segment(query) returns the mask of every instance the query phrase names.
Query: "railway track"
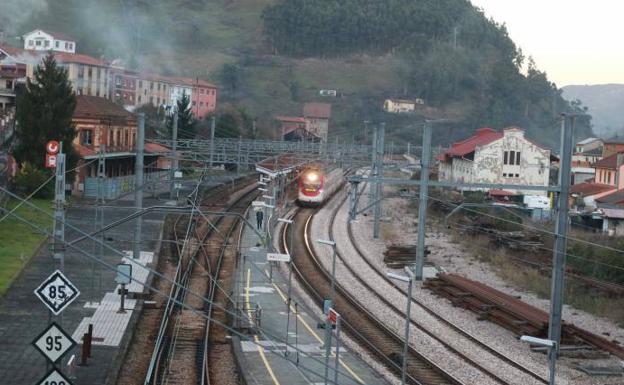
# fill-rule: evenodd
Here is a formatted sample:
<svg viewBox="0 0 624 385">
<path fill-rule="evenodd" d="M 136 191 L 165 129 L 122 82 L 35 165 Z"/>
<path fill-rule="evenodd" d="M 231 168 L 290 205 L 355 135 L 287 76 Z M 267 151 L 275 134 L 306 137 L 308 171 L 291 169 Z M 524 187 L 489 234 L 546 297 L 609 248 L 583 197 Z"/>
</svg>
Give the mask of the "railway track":
<svg viewBox="0 0 624 385">
<path fill-rule="evenodd" d="M 475 347 L 484 353 L 489 355 L 507 365 L 531 377 L 541 383 L 547 384 L 549 381 L 537 373 L 508 357 L 503 353 L 490 346 L 459 326 L 446 319 L 420 300 L 412 297 L 411 302 L 420 309 L 424 311 L 438 322 L 448 328 L 452 332 L 473 343 Z M 355 239 L 351 223 L 347 222 L 347 230 L 350 242 L 362 260 L 372 273 L 396 290 L 407 300 L 407 291 L 397 283 L 388 278 L 382 270 L 373 263 Z M 443 340 L 439 335 L 431 330 L 411 320 L 411 326 L 420 330 L 429 336 L 439 341 L 451 351 L 459 355 L 476 367 L 485 372 L 489 372 L 483 365 L 468 357 Z M 358 280 L 363 285 L 373 292 L 376 291 L 367 280 L 362 279 L 362 274 L 355 271 L 352 265 L 341 257 L 339 252 L 338 254 L 345 266 Z M 330 222 L 330 236 L 334 239 L 333 231 L 336 218 L 339 211 L 344 204 L 346 200 L 343 200 L 333 212 Z M 405 319 L 405 313 L 381 296 L 379 297 L 396 313 Z M 488 375 L 501 384 L 508 382 L 491 373 Z"/>
<path fill-rule="evenodd" d="M 174 236 L 179 258 L 172 287 L 159 330 L 145 384 L 161 385 L 170 384 L 237 384 L 234 371 L 214 370 L 230 367 L 226 365 L 214 365 L 215 360 L 228 360 L 227 355 L 222 354 L 224 349 L 226 330 L 218 324 L 226 322 L 226 313 L 224 309 L 228 305 L 229 282 L 235 263 L 236 252 L 232 238 L 240 221 L 239 217 L 214 215 L 206 218 L 201 215 L 188 217 L 184 215 L 176 218 Z M 242 214 L 257 194 L 251 189 L 247 188 L 241 195 L 225 205 L 225 211 Z M 211 193 L 212 197 L 231 196 L 233 187 Z M 200 192 L 195 190 L 194 206 L 198 204 Z M 206 297 L 209 301 L 194 295 L 186 295 L 190 292 Z M 217 206 L 201 206 L 210 210 Z M 185 306 L 178 305 L 175 301 L 183 302 Z M 212 318 L 219 322 L 211 322 Z"/>
<path fill-rule="evenodd" d="M 338 285 L 337 290 L 337 308 L 347 321 L 351 334 L 366 346 L 373 346 L 371 350 L 395 372 L 400 371 L 401 356 L 403 341 L 396 333 L 390 330 L 378 319 L 361 306 L 359 302 Z M 297 274 L 300 280 L 304 275 L 308 278 L 302 280 L 307 289 L 319 302 L 329 294 L 322 290 L 329 286 L 329 275 L 315 255 L 307 239 L 309 223 L 314 213 L 302 210 L 296 214 L 295 224 L 304 222 L 303 234 L 305 241 L 305 250 L 296 250 L 294 255 Z M 410 347 L 408 362 L 409 379 L 411 383 L 434 384 L 450 383 L 458 385 L 462 382 Z M 413 300 L 416 304 L 432 314 L 444 325 L 474 343 L 481 349 L 503 363 L 521 371 L 541 383 L 548 383 L 542 377 L 491 348 L 435 313 L 420 302 Z M 443 345 L 445 349 L 482 372 L 496 382 L 502 384 L 510 383 L 440 338 L 435 333 L 412 321 L 412 327 L 420 330 Z M 381 295 L 356 273 L 347 262 L 343 260 L 344 265 L 348 268 L 352 275 L 393 312 L 404 318 L 404 313 Z M 330 223 L 330 235 L 333 239 L 333 225 L 338 210 L 334 210 Z M 386 279 L 385 275 L 377 269 L 363 256 L 364 261 L 379 275 Z M 389 284 L 406 296 L 405 291 L 388 279 Z M 307 261 L 302 265 L 298 255 L 307 254 Z M 337 208 L 345 204 L 343 200 Z M 337 258 L 343 258 L 337 252 Z M 385 339 L 378 337 L 385 334 Z M 313 269 L 315 275 L 310 274 Z"/>
<path fill-rule="evenodd" d="M 342 325 L 343 329 L 379 358 L 381 362 L 395 371 L 400 373 L 401 354 L 403 347 L 402 339 L 346 291 L 340 285 L 336 285 L 336 299 L 335 307 L 342 317 Z M 295 243 L 293 254 L 293 269 L 298 279 L 318 304 L 322 304 L 324 298 L 330 298 L 330 276 L 321 266 L 310 245 L 308 234 L 309 224 L 314 213 L 314 209 L 300 209 L 294 216 L 295 229 L 297 236 L 304 241 Z M 407 380 L 412 384 L 443 385 L 463 385 L 462 382 L 433 362 L 424 357 L 411 347 L 409 351 Z M 285 238 L 286 226 L 282 235 L 282 247 L 287 250 Z"/>
</svg>

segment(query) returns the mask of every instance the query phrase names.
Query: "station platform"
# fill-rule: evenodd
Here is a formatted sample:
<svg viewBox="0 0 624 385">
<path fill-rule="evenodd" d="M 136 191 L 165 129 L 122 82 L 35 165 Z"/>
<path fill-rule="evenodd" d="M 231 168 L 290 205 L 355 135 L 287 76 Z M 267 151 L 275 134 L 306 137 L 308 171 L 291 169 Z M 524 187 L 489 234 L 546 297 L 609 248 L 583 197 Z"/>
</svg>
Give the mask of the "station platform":
<svg viewBox="0 0 624 385">
<path fill-rule="evenodd" d="M 313 385 L 325 384 L 325 348 L 324 341 L 325 331 L 317 326 L 321 321 L 321 309 L 308 309 L 292 289 L 290 315 L 287 310 L 288 277 L 283 277 L 279 272 L 277 266 L 271 266 L 266 260 L 267 249 L 261 245 L 260 237 L 253 231 L 247 227 L 242 232 L 241 250 L 233 299 L 239 304 L 239 314 L 245 314 L 241 319 L 255 320 L 248 328 L 238 328 L 244 335 L 233 338 L 234 350 L 245 383 L 259 385 Z M 339 351 L 338 383 L 346 385 L 351 384 L 390 384 L 356 354 L 349 350 L 341 340 Z M 335 333 L 333 336 L 327 384 L 335 384 Z M 250 211 L 249 222 L 255 224 L 254 212 Z"/>
</svg>

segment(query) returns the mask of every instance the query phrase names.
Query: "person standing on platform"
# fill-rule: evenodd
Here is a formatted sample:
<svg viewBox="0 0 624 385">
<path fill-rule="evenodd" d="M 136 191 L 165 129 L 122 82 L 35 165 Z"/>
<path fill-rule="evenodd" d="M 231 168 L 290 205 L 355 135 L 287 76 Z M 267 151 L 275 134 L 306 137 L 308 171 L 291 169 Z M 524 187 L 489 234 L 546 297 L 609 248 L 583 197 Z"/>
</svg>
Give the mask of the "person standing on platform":
<svg viewBox="0 0 624 385">
<path fill-rule="evenodd" d="M 262 229 L 263 221 L 264 214 L 262 209 L 256 211 L 257 229 L 260 230 Z"/>
</svg>

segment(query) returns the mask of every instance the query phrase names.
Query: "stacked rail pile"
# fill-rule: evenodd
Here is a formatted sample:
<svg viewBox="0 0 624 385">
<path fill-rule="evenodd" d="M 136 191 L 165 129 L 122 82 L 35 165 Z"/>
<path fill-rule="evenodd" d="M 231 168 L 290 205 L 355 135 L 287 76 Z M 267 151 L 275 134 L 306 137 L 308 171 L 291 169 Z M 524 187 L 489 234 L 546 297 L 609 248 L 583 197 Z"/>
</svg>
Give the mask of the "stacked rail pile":
<svg viewBox="0 0 624 385">
<path fill-rule="evenodd" d="M 549 313 L 528 304 L 515 297 L 506 294 L 486 285 L 455 274 L 440 274 L 436 278 L 426 280 L 424 286 L 435 293 L 450 300 L 454 305 L 468 309 L 478 314 L 480 319 L 492 321 L 519 335 L 529 335 L 546 338 L 548 333 Z M 572 344 L 581 341 L 624 359 L 624 348 L 618 344 L 614 342 L 570 324 L 564 323 L 562 331 L 562 342 Z"/>
<path fill-rule="evenodd" d="M 395 268 L 399 269 L 411 264 L 415 264 L 416 249 L 416 245 L 395 245 L 387 247 L 384 253 L 384 263 L 390 268 Z M 425 255 L 429 255 L 430 251 L 426 245 L 425 248 Z"/>
</svg>

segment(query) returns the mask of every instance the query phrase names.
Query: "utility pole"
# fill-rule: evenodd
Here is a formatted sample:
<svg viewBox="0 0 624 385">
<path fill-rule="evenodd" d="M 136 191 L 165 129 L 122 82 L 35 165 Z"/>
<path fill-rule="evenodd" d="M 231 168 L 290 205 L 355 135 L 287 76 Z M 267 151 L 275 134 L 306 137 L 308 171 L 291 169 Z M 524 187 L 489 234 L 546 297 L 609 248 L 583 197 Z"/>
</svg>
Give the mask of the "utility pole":
<svg viewBox="0 0 624 385">
<path fill-rule="evenodd" d="M 211 120 L 210 137 L 210 150 L 209 167 L 211 171 L 213 167 L 214 151 L 214 142 L 215 134 L 216 118 L 214 115 Z"/>
<path fill-rule="evenodd" d="M 366 120 L 362 123 L 364 123 L 364 143 L 362 144 L 367 145 L 368 143 L 368 125 L 369 121 L 367 120 Z"/>
<path fill-rule="evenodd" d="M 144 143 L 145 113 L 138 113 L 138 126 L 136 147 L 137 149 L 135 165 L 135 202 L 136 210 L 139 211 L 143 208 L 143 179 L 144 157 Z M 134 233 L 133 256 L 134 259 L 140 259 L 141 233 L 142 219 L 139 215 L 136 219 Z"/>
<path fill-rule="evenodd" d="M 556 347 L 549 348 L 550 385 L 555 385 L 555 370 L 558 346 L 560 346 L 564 286 L 564 279 L 566 259 L 567 234 L 568 226 L 568 199 L 570 187 L 571 157 L 573 142 L 573 134 L 574 124 L 576 116 L 563 114 L 562 130 L 561 137 L 561 146 L 559 176 L 559 185 L 560 189 L 557 201 L 557 218 L 556 223 L 555 246 L 553 256 L 553 261 L 551 295 L 551 302 L 549 320 L 549 339 L 556 342 Z"/>
<path fill-rule="evenodd" d="M 104 226 L 104 210 L 103 206 L 105 202 L 105 153 L 106 149 L 104 144 L 101 144 L 98 159 L 97 180 L 98 186 L 96 209 L 96 229 L 100 234 L 100 242 L 96 244 L 96 257 L 101 260 L 103 257 L 103 246 L 105 239 L 104 232 L 101 231 Z M 101 293 L 102 285 L 102 268 L 100 264 L 98 277 L 99 283 L 99 293 Z"/>
<path fill-rule="evenodd" d="M 237 171 L 237 175 L 241 174 L 240 173 L 241 163 L 241 155 L 242 139 L 242 135 L 239 135 L 239 138 L 237 152 L 237 165 L 236 169 Z"/>
<path fill-rule="evenodd" d="M 173 113 L 172 136 L 172 153 L 170 178 L 170 199 L 175 199 L 175 174 L 178 168 L 177 148 L 178 132 L 178 117 L 177 108 L 175 108 Z"/>
<path fill-rule="evenodd" d="M 427 120 L 424 124 L 422 153 L 421 156 L 421 173 L 420 177 L 421 183 L 419 193 L 418 237 L 415 271 L 415 279 L 422 280 L 423 276 L 423 270 L 425 255 L 425 243 L 426 221 L 428 194 L 429 173 L 431 149 L 431 138 L 432 134 L 431 130 L 431 122 Z"/>
<path fill-rule="evenodd" d="M 376 174 L 377 182 L 375 183 L 374 206 L 374 217 L 373 236 L 376 240 L 379 238 L 381 211 L 381 202 L 383 194 L 383 185 L 380 179 L 383 178 L 384 148 L 385 123 L 381 123 L 380 127 L 377 131 L 376 150 L 376 154 L 375 158 L 376 164 Z"/>
</svg>

